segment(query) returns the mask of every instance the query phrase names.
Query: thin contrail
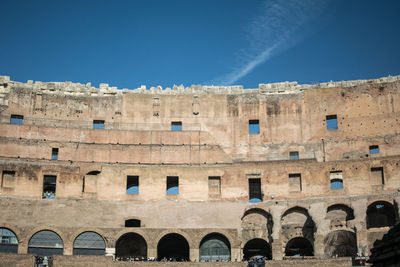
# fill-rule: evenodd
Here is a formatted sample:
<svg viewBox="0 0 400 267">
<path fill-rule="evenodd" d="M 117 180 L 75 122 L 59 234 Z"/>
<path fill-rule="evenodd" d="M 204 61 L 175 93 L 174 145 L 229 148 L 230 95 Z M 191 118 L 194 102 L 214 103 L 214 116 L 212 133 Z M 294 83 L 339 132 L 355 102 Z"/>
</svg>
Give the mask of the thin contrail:
<svg viewBox="0 0 400 267">
<path fill-rule="evenodd" d="M 314 17 L 319 14 L 328 1 L 325 0 L 276 0 L 272 1 L 265 1 L 259 14 L 253 18 L 246 29 L 246 39 L 248 43 L 248 47 L 240 51 L 236 57 L 238 61 L 237 65 L 228 74 L 213 80 L 211 84 L 231 85 L 254 70 L 256 67 L 270 59 L 271 57 L 288 48 L 303 38 L 305 34 L 300 31 L 300 28 L 308 22 Z"/>
</svg>

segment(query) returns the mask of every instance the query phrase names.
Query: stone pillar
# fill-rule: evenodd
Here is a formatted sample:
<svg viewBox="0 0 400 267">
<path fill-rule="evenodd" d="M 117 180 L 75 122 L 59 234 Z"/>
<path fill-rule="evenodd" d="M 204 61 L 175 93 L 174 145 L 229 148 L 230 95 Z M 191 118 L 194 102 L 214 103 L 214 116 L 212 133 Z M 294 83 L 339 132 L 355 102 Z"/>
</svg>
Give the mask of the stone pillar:
<svg viewBox="0 0 400 267">
<path fill-rule="evenodd" d="M 324 242 L 324 238 L 326 234 L 330 231 L 329 227 L 330 221 L 325 219 L 327 208 L 327 204 L 323 202 L 317 202 L 319 203 L 314 203 L 310 205 L 309 210 L 308 212 L 315 224 L 316 230 L 314 233 L 314 255 L 318 258 L 324 258 L 325 256 L 324 249 L 325 247 Z"/>
<path fill-rule="evenodd" d="M 283 257 L 282 247 L 282 243 L 280 235 L 281 231 L 281 215 L 285 207 L 276 205 L 270 207 L 270 212 L 273 219 L 272 238 L 272 240 L 270 240 L 271 244 L 272 254 L 272 258 L 275 260 L 281 260 Z"/>
<path fill-rule="evenodd" d="M 242 257 L 241 252 L 241 248 L 239 247 L 235 247 L 237 248 L 231 248 L 231 261 L 234 262 L 236 258 L 237 261 L 241 261 Z"/>
<path fill-rule="evenodd" d="M 73 255 L 73 247 L 69 246 L 64 244 L 63 253 L 63 255 Z"/>
<path fill-rule="evenodd" d="M 27 254 L 28 252 L 28 244 L 24 242 L 19 242 L 18 247 L 18 254 Z"/>
<path fill-rule="evenodd" d="M 157 258 L 157 248 L 154 248 L 148 247 L 147 256 L 148 258 L 152 257 Z"/>
<path fill-rule="evenodd" d="M 282 247 L 282 243 L 280 239 L 274 239 L 274 240 L 271 245 L 272 252 L 272 256 L 274 260 L 282 260 L 284 255 L 283 256 Z"/>
<path fill-rule="evenodd" d="M 396 208 L 397 205 L 396 215 L 397 216 L 396 219 L 396 223 L 399 223 L 400 221 L 399 214 L 400 216 L 400 196 L 396 196 L 398 197 L 394 197 L 394 203 L 392 204 L 397 204 L 394 207 Z"/>
<path fill-rule="evenodd" d="M 110 256 L 115 257 L 116 248 L 111 248 L 107 247 L 105 250 L 105 256 Z"/>
<path fill-rule="evenodd" d="M 197 261 L 198 263 L 199 259 L 199 249 L 197 248 L 190 248 L 190 251 L 189 256 L 191 261 Z"/>
<path fill-rule="evenodd" d="M 359 199 L 351 202 L 354 211 L 354 215 L 355 219 L 354 218 L 353 223 L 356 233 L 358 253 L 360 254 L 369 255 L 368 241 L 366 225 L 367 200 L 365 199 Z"/>
</svg>

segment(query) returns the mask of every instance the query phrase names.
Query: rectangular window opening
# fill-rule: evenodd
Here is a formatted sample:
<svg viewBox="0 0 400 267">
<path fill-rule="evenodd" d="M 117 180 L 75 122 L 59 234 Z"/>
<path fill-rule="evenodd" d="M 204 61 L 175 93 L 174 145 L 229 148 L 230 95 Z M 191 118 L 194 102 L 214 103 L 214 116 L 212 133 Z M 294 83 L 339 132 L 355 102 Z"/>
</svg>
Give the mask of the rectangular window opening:
<svg viewBox="0 0 400 267">
<path fill-rule="evenodd" d="M 369 150 L 370 154 L 378 154 L 379 152 L 379 146 L 377 145 L 371 145 L 370 147 L 369 145 Z"/>
<path fill-rule="evenodd" d="M 43 184 L 43 191 L 42 198 L 45 199 L 53 199 L 55 198 L 56 188 L 56 176 L 50 175 L 44 175 Z"/>
<path fill-rule="evenodd" d="M 211 176 L 209 177 L 208 178 L 208 187 L 209 197 L 212 198 L 219 198 L 221 194 L 221 178 L 218 176 Z"/>
<path fill-rule="evenodd" d="M 249 120 L 249 134 L 251 135 L 256 134 L 260 134 L 259 120 Z"/>
<path fill-rule="evenodd" d="M 13 186 L 15 179 L 15 171 L 5 170 L 4 169 L 2 173 L 1 188 L 6 187 L 13 187 Z"/>
<path fill-rule="evenodd" d="M 297 174 L 289 174 L 289 191 L 292 192 L 298 192 L 302 191 L 302 187 L 301 174 L 299 173 L 295 173 Z"/>
<path fill-rule="evenodd" d="M 261 182 L 261 179 L 259 178 L 250 178 L 249 181 L 249 202 L 252 203 L 257 203 L 262 202 Z"/>
<path fill-rule="evenodd" d="M 105 129 L 105 121 L 103 120 L 93 120 L 93 129 Z"/>
<path fill-rule="evenodd" d="M 371 184 L 374 185 L 383 185 L 385 184 L 384 177 L 383 167 L 375 167 L 371 168 Z"/>
<path fill-rule="evenodd" d="M 135 219 L 127 219 L 129 220 L 125 220 L 125 227 L 141 227 L 141 220 Z"/>
<path fill-rule="evenodd" d="M 330 186 L 331 190 L 343 189 L 343 182 L 342 171 L 331 171 L 330 174 Z"/>
<path fill-rule="evenodd" d="M 57 148 L 52 148 L 52 155 L 51 159 L 54 160 L 58 160 L 58 155 L 59 149 Z"/>
<path fill-rule="evenodd" d="M 23 124 L 23 120 L 24 116 L 22 115 L 12 114 L 10 118 L 10 124 L 22 125 Z"/>
<path fill-rule="evenodd" d="M 327 115 L 326 118 L 326 122 L 327 130 L 336 130 L 338 129 L 337 120 L 337 115 Z"/>
<path fill-rule="evenodd" d="M 290 160 L 298 160 L 299 158 L 299 152 L 297 151 L 290 151 L 289 154 Z"/>
<path fill-rule="evenodd" d="M 126 194 L 139 194 L 139 176 L 127 176 Z"/>
<path fill-rule="evenodd" d="M 171 131 L 182 131 L 182 122 L 180 121 L 176 121 L 178 122 L 171 122 Z"/>
<path fill-rule="evenodd" d="M 179 194 L 179 177 L 175 176 L 167 176 L 167 186 L 166 191 L 167 195 L 174 195 Z"/>
</svg>

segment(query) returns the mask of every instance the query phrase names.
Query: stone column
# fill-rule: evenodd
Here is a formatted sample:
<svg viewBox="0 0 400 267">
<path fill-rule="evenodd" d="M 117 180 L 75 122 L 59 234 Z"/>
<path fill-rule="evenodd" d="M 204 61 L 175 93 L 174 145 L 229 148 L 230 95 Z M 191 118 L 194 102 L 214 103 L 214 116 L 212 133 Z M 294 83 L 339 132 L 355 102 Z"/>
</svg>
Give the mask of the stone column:
<svg viewBox="0 0 400 267">
<path fill-rule="evenodd" d="M 324 242 L 324 238 L 326 234 L 330 232 L 329 225 L 329 221 L 325 219 L 326 214 L 327 210 L 327 204 L 323 202 L 317 202 L 319 203 L 314 203 L 310 205 L 309 210 L 309 214 L 315 224 L 316 230 L 314 233 L 314 255 L 318 258 L 324 258 L 325 256 L 324 249 L 325 247 Z"/>
<path fill-rule="evenodd" d="M 270 211 L 273 221 L 272 236 L 272 240 L 271 246 L 272 252 L 272 256 L 274 260 L 281 260 L 283 257 L 282 244 L 280 236 L 281 230 L 281 215 L 285 207 L 276 205 L 270 207 Z"/>
<path fill-rule="evenodd" d="M 241 251 L 240 247 L 235 247 L 237 248 L 231 248 L 231 261 L 233 261 L 234 262 L 236 258 L 237 261 L 241 261 L 242 258 Z"/>
<path fill-rule="evenodd" d="M 351 202 L 354 212 L 354 216 L 355 218 L 352 223 L 355 228 L 356 233 L 358 253 L 366 255 L 369 255 L 368 241 L 366 223 L 367 204 L 367 200 L 365 199 L 359 199 Z"/>
<path fill-rule="evenodd" d="M 18 247 L 18 254 L 27 254 L 28 252 L 28 244 L 25 242 L 19 242 Z"/>
<path fill-rule="evenodd" d="M 198 263 L 199 259 L 199 249 L 197 248 L 190 248 L 190 251 L 189 256 L 191 261 L 197 261 Z"/>
<path fill-rule="evenodd" d="M 147 256 L 148 258 L 152 257 L 157 258 L 157 248 L 150 247 L 148 246 Z"/>
<path fill-rule="evenodd" d="M 397 204 L 397 208 L 396 212 L 397 214 L 396 223 L 399 223 L 400 221 L 399 214 L 400 216 L 400 196 L 396 196 L 398 197 L 394 197 L 394 201 L 395 203 L 393 204 Z M 395 207 L 396 209 L 396 206 Z"/>
<path fill-rule="evenodd" d="M 283 256 L 282 247 L 282 243 L 280 239 L 276 239 L 272 242 L 271 246 L 272 252 L 272 256 L 274 260 L 282 260 L 284 255 Z"/>
<path fill-rule="evenodd" d="M 73 255 L 73 247 L 68 245 L 65 245 L 64 243 L 63 254 L 64 255 Z"/>
</svg>

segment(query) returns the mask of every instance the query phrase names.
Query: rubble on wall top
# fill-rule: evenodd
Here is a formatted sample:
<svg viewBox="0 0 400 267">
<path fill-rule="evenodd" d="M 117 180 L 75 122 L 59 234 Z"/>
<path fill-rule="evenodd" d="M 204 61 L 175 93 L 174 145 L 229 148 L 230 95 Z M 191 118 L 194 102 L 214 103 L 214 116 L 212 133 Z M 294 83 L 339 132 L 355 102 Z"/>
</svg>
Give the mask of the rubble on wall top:
<svg viewBox="0 0 400 267">
<path fill-rule="evenodd" d="M 165 95 L 186 94 L 190 95 L 207 94 L 238 94 L 249 93 L 272 94 L 288 94 L 299 93 L 305 90 L 316 88 L 351 87 L 366 84 L 371 84 L 392 82 L 400 80 L 400 75 L 398 76 L 391 76 L 367 80 L 358 80 L 334 82 L 332 81 L 326 83 L 308 84 L 299 84 L 296 82 L 284 82 L 263 84 L 259 84 L 259 87 L 254 89 L 244 89 L 242 85 L 232 86 L 224 86 L 194 85 L 187 87 L 174 85 L 172 88 L 168 87 L 164 89 L 160 86 L 154 87 L 147 89 L 144 85 L 135 89 L 120 89 L 110 86 L 106 83 L 100 83 L 99 88 L 94 87 L 89 83 L 84 84 L 67 81 L 65 82 L 45 82 L 28 80 L 26 83 L 11 81 L 9 76 L 0 76 L 0 91 L 6 90 L 5 84 L 10 84 L 10 86 L 16 86 L 27 89 L 31 89 L 45 93 L 63 94 L 68 95 L 103 96 L 129 94 L 146 94 Z"/>
</svg>

